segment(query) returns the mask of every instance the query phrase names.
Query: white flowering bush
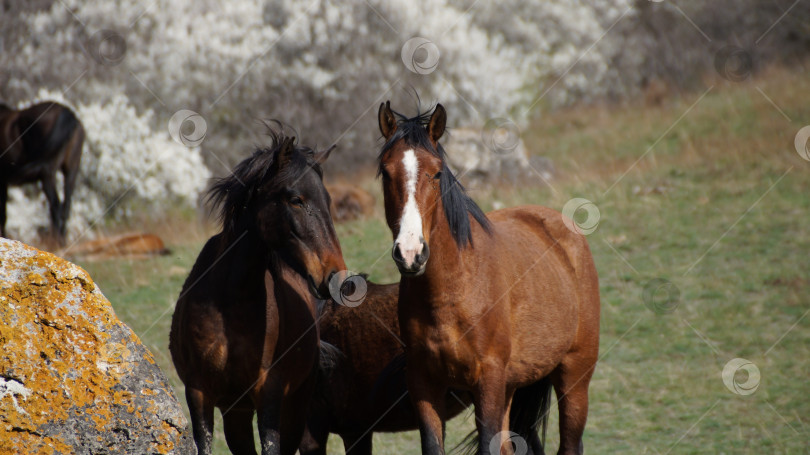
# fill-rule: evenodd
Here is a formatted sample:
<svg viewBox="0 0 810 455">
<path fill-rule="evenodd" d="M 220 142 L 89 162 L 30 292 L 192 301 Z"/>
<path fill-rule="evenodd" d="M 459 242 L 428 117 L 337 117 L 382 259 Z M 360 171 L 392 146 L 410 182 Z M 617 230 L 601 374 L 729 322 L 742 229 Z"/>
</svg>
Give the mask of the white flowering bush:
<svg viewBox="0 0 810 455">
<path fill-rule="evenodd" d="M 412 114 L 416 105 L 412 92 L 417 91 L 425 107 L 440 101 L 450 112 L 451 126 L 482 125 L 492 117 L 508 117 L 522 125 L 546 89 L 554 88 L 538 102 L 556 104 L 602 93 L 616 44 L 599 38 L 624 13 L 632 17 L 631 0 L 546 0 L 490 2 L 436 0 L 347 2 L 320 0 L 291 1 L 235 0 L 159 0 L 145 3 L 134 0 L 63 0 L 46 9 L 20 13 L 36 40 L 19 38 L 11 65 L 37 77 L 11 78 L 6 85 L 18 93 L 35 93 L 38 81 L 57 80 L 59 89 L 71 85 L 69 97 L 79 100 L 105 99 L 122 90 L 138 110 L 153 109 L 156 123 L 164 122 L 178 109 L 192 109 L 206 118 L 210 133 L 202 146 L 231 164 L 258 142 L 256 118 L 276 118 L 294 126 L 303 142 L 325 146 L 339 140 L 340 152 L 334 161 L 351 164 L 368 158 L 376 147 L 376 106 L 389 98 L 397 109 Z M 424 37 L 438 49 L 438 62 L 430 72 L 416 75 L 403 63 L 402 46 L 413 37 Z M 116 65 L 100 64 L 93 58 L 100 30 L 112 30 L 123 38 L 127 49 Z"/>
<path fill-rule="evenodd" d="M 276 118 L 292 126 L 302 143 L 324 147 L 337 142 L 340 148 L 327 167 L 351 171 L 355 166 L 370 163 L 377 148 L 376 108 L 387 99 L 404 114 L 415 113 L 414 91 L 421 97 L 423 108 L 440 101 L 448 109 L 450 127 L 480 127 L 493 118 L 507 118 L 524 129 L 531 114 L 562 104 L 603 97 L 618 98 L 638 91 L 656 78 L 684 87 L 713 68 L 717 48 L 727 42 L 758 43 L 752 50 L 755 62 L 807 53 L 805 17 L 810 13 L 810 4 L 785 0 L 737 0 L 658 2 L 643 0 L 375 0 L 348 2 L 321 0 L 157 0 L 146 2 L 134 0 L 32 0 L 6 3 L 0 20 L 0 94 L 12 103 L 33 98 L 43 86 L 74 101 L 88 129 L 89 142 L 98 141 L 98 160 L 83 163 L 100 178 L 86 182 L 104 203 L 131 186 L 140 199 L 191 193 L 183 186 L 197 178 L 173 179 L 168 176 L 184 172 L 192 176 L 198 151 L 187 154 L 160 144 L 166 139 L 162 133 L 175 112 L 190 109 L 203 117 L 208 127 L 203 157 L 220 174 L 262 142 L 257 119 Z M 426 39 L 430 68 L 421 72 L 408 67 L 418 56 L 403 53 L 413 38 Z M 142 159 L 153 160 L 156 170 L 139 179 L 145 160 L 117 160 L 101 143 L 127 154 L 130 148 L 150 149 Z M 137 123 L 117 134 L 111 124 L 122 116 Z M 160 157 L 182 155 L 171 170 L 163 170 Z M 764 41 L 757 38 L 769 29 Z"/>
<path fill-rule="evenodd" d="M 154 132 L 151 128 L 153 113 L 148 110 L 140 116 L 123 95 L 116 95 L 106 104 L 91 104 L 78 107 L 79 115 L 85 125 L 89 139 L 82 171 L 86 184 L 108 205 L 123 198 L 140 200 L 149 203 L 156 201 L 179 201 L 188 205 L 194 204 L 210 173 L 203 163 L 199 148 L 188 148 L 171 140 L 167 131 Z"/>
<path fill-rule="evenodd" d="M 86 104 L 68 102 L 60 93 L 42 90 L 33 100 L 22 104 L 27 105 L 40 100 L 53 100 L 69 105 L 81 120 L 86 132 L 86 137 L 79 175 L 72 201 L 71 215 L 68 224 L 71 236 L 93 237 L 93 225 L 128 216 L 134 209 L 156 213 L 162 213 L 180 206 L 194 207 L 211 174 L 203 162 L 199 148 L 189 148 L 172 140 L 167 130 L 154 131 L 151 110 L 139 115 L 123 94 L 115 95 L 105 102 L 94 102 Z M 49 226 L 47 202 L 42 192 L 13 188 L 9 197 L 8 229 L 12 236 L 26 240 L 32 240 L 40 230 Z"/>
</svg>

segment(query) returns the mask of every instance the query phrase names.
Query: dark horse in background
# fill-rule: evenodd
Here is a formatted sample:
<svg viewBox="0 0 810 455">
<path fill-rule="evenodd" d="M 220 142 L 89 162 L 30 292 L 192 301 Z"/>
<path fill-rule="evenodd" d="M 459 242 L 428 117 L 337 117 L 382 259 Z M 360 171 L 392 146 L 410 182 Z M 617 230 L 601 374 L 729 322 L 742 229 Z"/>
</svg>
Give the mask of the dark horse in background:
<svg viewBox="0 0 810 455">
<path fill-rule="evenodd" d="M 408 389 L 419 419 L 423 455 L 444 454 L 445 395 L 450 388 L 470 391 L 475 409 L 478 454 L 511 454 L 517 444 L 522 452 L 544 453 L 537 432 L 548 413 L 548 395 L 553 385 L 558 400 L 560 440 L 559 455 L 582 454 L 582 437 L 588 413 L 588 386 L 598 358 L 600 301 L 596 268 L 585 236 L 566 225 L 570 222 L 558 212 L 541 206 L 522 206 L 484 213 L 466 193 L 447 165 L 445 153 L 439 141 L 445 131 L 446 111 L 438 104 L 432 113 L 409 118 L 395 114 L 387 102 L 379 107 L 379 126 L 385 142 L 379 154 L 386 220 L 393 236 L 392 256 L 401 274 L 398 317 L 406 348 Z M 521 439 L 511 438 L 510 429 L 518 434 Z"/>
<path fill-rule="evenodd" d="M 60 245 L 64 244 L 71 204 L 71 200 L 79 168 L 85 134 L 83 126 L 74 113 L 66 106 L 53 102 L 43 102 L 21 110 L 15 110 L 0 102 L 0 236 L 6 237 L 6 209 L 9 185 L 19 185 L 40 181 L 49 204 L 52 233 Z M 59 198 L 56 182 L 56 171 L 61 171 L 64 178 L 63 202 Z"/>
<path fill-rule="evenodd" d="M 407 395 L 404 354 L 397 316 L 397 304 L 400 284 L 380 284 L 366 282 L 367 289 L 361 303 L 341 304 L 331 299 L 323 305 L 319 322 L 321 340 L 337 349 L 325 349 L 316 393 L 307 418 L 307 430 L 300 446 L 300 455 L 327 455 L 326 446 L 329 433 L 341 435 L 347 455 L 372 455 L 372 437 L 374 432 L 396 432 L 418 429 L 418 419 Z M 458 391 L 446 396 L 446 405 L 449 413 L 454 416 L 467 408 L 470 402 L 468 394 Z"/>
<path fill-rule="evenodd" d="M 220 180 L 210 191 L 209 198 L 219 207 L 223 230 L 206 242 L 184 285 L 173 316 L 170 338 L 170 349 L 174 365 L 185 387 L 198 454 L 211 454 L 214 407 L 222 411 L 226 441 L 231 451 L 237 454 L 255 454 L 252 419 L 257 411 L 262 454 L 294 454 L 301 440 L 307 412 L 317 377 L 319 353 L 316 300 L 329 295 L 329 283 L 338 272 L 346 268 L 330 215 L 330 198 L 323 185 L 321 166 L 331 150 L 319 152 L 295 144 L 294 139 L 271 130 L 272 147 L 258 151 L 238 165 L 230 176 Z"/>
</svg>

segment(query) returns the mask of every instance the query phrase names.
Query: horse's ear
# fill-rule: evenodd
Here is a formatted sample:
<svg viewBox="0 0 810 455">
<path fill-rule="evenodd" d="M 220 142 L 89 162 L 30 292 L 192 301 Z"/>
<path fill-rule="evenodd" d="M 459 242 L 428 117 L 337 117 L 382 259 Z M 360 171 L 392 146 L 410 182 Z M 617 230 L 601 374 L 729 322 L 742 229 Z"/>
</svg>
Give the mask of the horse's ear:
<svg viewBox="0 0 810 455">
<path fill-rule="evenodd" d="M 438 141 L 444 133 L 446 125 L 446 112 L 441 104 L 437 104 L 428 124 L 428 132 L 429 136 L 434 143 Z"/>
<path fill-rule="evenodd" d="M 295 147 L 295 137 L 288 137 L 283 139 L 278 152 L 274 166 L 277 171 L 285 167 L 291 161 L 293 152 Z"/>
<path fill-rule="evenodd" d="M 326 150 L 319 152 L 315 154 L 314 158 L 317 163 L 321 165 L 327 160 L 331 153 L 337 146 L 338 145 L 334 144 Z"/>
<path fill-rule="evenodd" d="M 395 117 L 390 107 L 390 101 L 381 104 L 378 113 L 379 128 L 383 136 L 387 141 L 395 132 L 397 128 L 397 125 Z"/>
</svg>

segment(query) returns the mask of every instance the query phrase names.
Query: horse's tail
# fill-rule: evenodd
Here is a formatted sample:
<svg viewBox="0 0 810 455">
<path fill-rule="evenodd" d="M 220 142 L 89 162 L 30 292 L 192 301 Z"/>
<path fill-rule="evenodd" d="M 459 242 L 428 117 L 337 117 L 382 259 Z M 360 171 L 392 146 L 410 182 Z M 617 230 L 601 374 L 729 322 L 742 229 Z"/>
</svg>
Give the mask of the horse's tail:
<svg viewBox="0 0 810 455">
<path fill-rule="evenodd" d="M 517 434 L 526 443 L 527 455 L 544 455 L 545 439 L 551 402 L 551 395 L 552 385 L 548 376 L 538 381 L 515 391 L 512 402 L 509 419 L 511 432 Z M 485 447 L 482 452 L 476 430 L 472 430 L 452 452 L 467 455 L 487 453 L 489 448 Z M 522 444 L 513 439 L 515 445 Z"/>
<path fill-rule="evenodd" d="M 528 446 L 529 454 L 540 455 L 544 453 L 544 449 L 550 408 L 552 399 L 551 394 L 552 388 L 551 379 L 547 376 L 535 383 L 517 390 L 514 395 L 510 412 L 510 429 L 524 439 Z"/>
<path fill-rule="evenodd" d="M 335 346 L 322 340 L 320 342 L 318 371 L 322 377 L 326 378 L 330 377 L 339 366 L 344 357 L 343 352 Z"/>
<path fill-rule="evenodd" d="M 79 120 L 71 110 L 63 106 L 56 105 L 60 110 L 58 115 L 46 137 L 42 145 L 41 156 L 49 156 L 63 148 L 66 143 L 70 140 L 79 124 Z"/>
<path fill-rule="evenodd" d="M 406 380 L 407 372 L 406 354 L 400 353 L 391 360 L 383 369 L 379 374 L 372 388 L 370 396 L 375 400 L 382 400 L 393 403 L 403 394 L 407 391 L 407 382 Z"/>
</svg>

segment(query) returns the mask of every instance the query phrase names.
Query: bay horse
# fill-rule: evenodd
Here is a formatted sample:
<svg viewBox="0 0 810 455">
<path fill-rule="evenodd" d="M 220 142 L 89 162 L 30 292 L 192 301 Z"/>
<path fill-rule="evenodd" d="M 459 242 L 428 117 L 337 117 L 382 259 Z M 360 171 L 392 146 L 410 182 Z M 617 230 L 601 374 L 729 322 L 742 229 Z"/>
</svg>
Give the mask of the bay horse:
<svg viewBox="0 0 810 455">
<path fill-rule="evenodd" d="M 169 345 L 174 365 L 184 385 L 198 454 L 211 454 L 214 406 L 222 412 L 226 442 L 234 454 L 255 454 L 252 418 L 256 411 L 262 455 L 291 455 L 296 451 L 304 430 L 306 415 L 317 377 L 319 353 L 316 300 L 329 295 L 329 284 L 335 274 L 346 269 L 329 211 L 330 199 L 323 185 L 321 165 L 333 149 L 320 152 L 296 144 L 295 139 L 271 130 L 272 147 L 257 151 L 234 168 L 231 175 L 218 181 L 208 193 L 209 201 L 218 208 L 223 230 L 206 242 L 184 285 L 173 315 Z"/>
<path fill-rule="evenodd" d="M 446 110 L 439 104 L 430 112 L 408 118 L 392 111 L 388 101 L 380 106 L 377 119 L 385 142 L 378 156 L 387 223 L 393 235 L 392 257 L 401 274 L 398 317 L 406 348 L 408 389 L 420 421 L 422 454 L 444 454 L 443 423 L 446 418 L 444 397 L 448 387 L 471 391 L 475 409 L 478 453 L 513 453 L 512 443 L 521 444 L 506 433 L 511 428 L 521 428 L 518 434 L 534 453 L 543 453 L 543 446 L 534 436 L 547 416 L 548 400 L 537 399 L 553 385 L 558 400 L 560 441 L 559 454 L 582 454 L 582 438 L 588 411 L 588 386 L 598 358 L 600 304 L 597 272 L 585 236 L 568 229 L 561 213 L 541 206 L 523 206 L 484 213 L 467 194 L 448 167 L 444 150 L 439 142 L 446 128 Z M 521 391 L 535 391 L 523 397 Z"/>
<path fill-rule="evenodd" d="M 67 223 L 70 213 L 72 195 L 78 174 L 85 134 L 82 124 L 73 112 L 66 106 L 53 102 L 43 102 L 21 110 L 16 110 L 0 102 L 0 236 L 6 237 L 5 227 L 7 216 L 6 209 L 9 185 L 19 185 L 41 181 L 43 191 L 48 201 L 52 234 L 60 245 L 64 245 L 67 229 Z M 57 189 L 56 174 L 60 170 L 64 178 L 63 200 L 60 201 Z"/>
<path fill-rule="evenodd" d="M 401 343 L 397 311 L 399 284 L 379 284 L 365 281 L 366 291 L 362 304 L 347 306 L 330 299 L 322 306 L 319 326 L 322 345 L 333 347 L 322 361 L 322 370 L 307 420 L 307 428 L 300 447 L 300 455 L 326 455 L 326 444 L 330 433 L 338 434 L 342 438 L 347 455 L 372 455 L 372 432 L 397 432 L 417 429 L 419 421 L 406 394 L 404 347 Z M 466 392 L 455 391 L 445 397 L 449 416 L 455 416 L 469 406 L 470 398 Z"/>
</svg>

